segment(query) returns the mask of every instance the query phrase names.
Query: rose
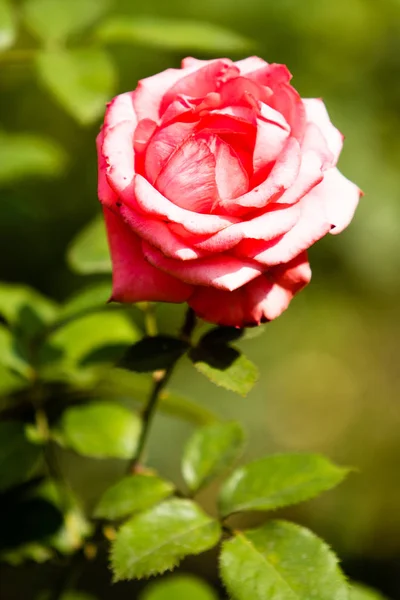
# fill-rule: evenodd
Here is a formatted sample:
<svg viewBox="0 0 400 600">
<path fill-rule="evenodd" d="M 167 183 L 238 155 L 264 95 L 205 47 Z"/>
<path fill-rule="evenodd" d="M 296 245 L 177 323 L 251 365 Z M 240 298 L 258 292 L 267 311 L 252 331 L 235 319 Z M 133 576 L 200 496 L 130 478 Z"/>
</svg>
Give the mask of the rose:
<svg viewBox="0 0 400 600">
<path fill-rule="evenodd" d="M 331 122 L 321 99 L 302 99 L 290 83 L 291 75 L 285 66 L 267 63 L 256 56 L 234 63 L 227 59 L 204 61 L 188 58 L 183 60 L 182 69 L 170 69 L 140 81 L 135 91 L 119 95 L 108 105 L 103 126 L 97 140 L 99 159 L 99 198 L 103 205 L 113 266 L 113 300 L 121 302 L 153 301 L 186 302 L 204 319 L 218 324 L 243 327 L 274 319 L 286 309 L 294 295 L 309 282 L 311 275 L 306 250 L 328 232 L 338 233 L 350 223 L 359 198 L 359 189 L 335 169 L 342 145 L 342 136 Z"/>
</svg>

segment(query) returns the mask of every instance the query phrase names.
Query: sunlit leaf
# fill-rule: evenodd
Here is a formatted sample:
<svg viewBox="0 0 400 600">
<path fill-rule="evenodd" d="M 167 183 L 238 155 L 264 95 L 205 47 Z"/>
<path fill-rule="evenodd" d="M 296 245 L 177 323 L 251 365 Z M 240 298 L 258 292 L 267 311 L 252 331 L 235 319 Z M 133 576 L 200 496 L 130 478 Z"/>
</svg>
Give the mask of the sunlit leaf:
<svg viewBox="0 0 400 600">
<path fill-rule="evenodd" d="M 219 507 L 222 514 L 227 515 L 234 512 L 254 510 L 270 510 L 300 502 L 316 496 L 340 483 L 348 473 L 348 469 L 336 466 L 325 457 L 314 454 L 278 454 L 257 460 L 235 470 L 225 483 L 221 489 L 219 500 Z"/>
<path fill-rule="evenodd" d="M 11 332 L 7 328 L 0 324 L 0 363 L 12 371 L 16 372 L 24 377 L 29 378 L 33 376 L 33 371 L 23 354 L 18 346 L 17 340 L 13 337 Z"/>
<path fill-rule="evenodd" d="M 70 115 L 83 125 L 87 125 L 98 119 L 104 112 L 106 102 L 112 97 L 116 81 L 116 74 L 114 66 L 107 53 L 99 48 L 91 47 L 70 50 L 64 49 L 40 52 L 37 58 L 37 67 L 40 78 L 46 87 Z"/>
<path fill-rule="evenodd" d="M 80 274 L 111 273 L 112 269 L 104 222 L 101 215 L 87 225 L 74 239 L 69 247 L 67 257 L 70 268 Z"/>
<path fill-rule="evenodd" d="M 207 346 L 200 346 L 191 350 L 189 356 L 197 370 L 207 377 L 211 381 L 217 385 L 239 394 L 243 396 L 247 395 L 254 385 L 258 376 L 258 372 L 256 366 L 237 349 L 224 344 L 216 344 Z"/>
<path fill-rule="evenodd" d="M 129 514 L 146 509 L 166 498 L 173 493 L 174 486 L 169 482 L 152 475 L 142 474 L 135 474 L 124 478 L 105 491 L 95 509 L 94 516 L 98 518 L 113 520 L 128 516 Z"/>
<path fill-rule="evenodd" d="M 236 422 L 222 423 L 212 424 L 197 430 L 189 440 L 184 452 L 182 462 L 182 472 L 185 480 L 191 490 L 196 490 L 208 483 L 210 480 L 232 465 L 241 453 L 244 445 L 244 433 L 240 424 Z"/>
<path fill-rule="evenodd" d="M 388 600 L 387 597 L 382 595 L 378 591 L 358 583 L 353 583 L 350 588 L 349 600 Z"/>
<path fill-rule="evenodd" d="M 7 185 L 23 178 L 36 176 L 45 177 L 56 177 L 60 175 L 66 163 L 66 155 L 62 148 L 55 142 L 47 138 L 32 134 L 26 133 L 7 133 L 0 131 L 0 185 Z"/>
<path fill-rule="evenodd" d="M 0 51 L 8 48 L 14 44 L 16 37 L 16 26 L 11 4 L 8 0 L 0 0 Z"/>
<path fill-rule="evenodd" d="M 101 24 L 97 32 L 99 39 L 104 42 L 124 42 L 175 50 L 185 50 L 189 49 L 213 53 L 223 52 L 227 53 L 234 52 L 242 52 L 254 48 L 254 43 L 237 33 L 213 23 L 202 22 L 197 20 L 191 20 L 154 17 L 110 17 Z"/>
<path fill-rule="evenodd" d="M 98 284 L 92 285 L 81 290 L 68 299 L 62 307 L 59 315 L 61 319 L 71 319 L 86 313 L 104 308 L 111 294 L 111 282 L 103 282 Z"/>
<path fill-rule="evenodd" d="M 0 315 L 13 327 L 24 321 L 24 313 L 30 310 L 34 312 L 39 320 L 44 324 L 48 324 L 54 321 L 58 313 L 58 308 L 55 303 L 27 286 L 16 284 L 0 283 Z"/>
<path fill-rule="evenodd" d="M 218 542 L 221 533 L 219 523 L 207 515 L 195 503 L 185 499 L 173 499 L 164 502 L 145 512 L 139 514 L 122 526 L 113 545 L 111 554 L 112 566 L 115 580 L 130 579 L 138 579 L 161 573 L 174 568 L 185 556 L 198 554 L 212 547 Z"/>
<path fill-rule="evenodd" d="M 127 459 L 132 457 L 136 449 L 141 427 L 140 419 L 127 409 L 117 404 L 102 402 L 93 402 L 85 405 L 73 407 L 65 411 L 60 428 L 63 439 L 68 446 L 80 454 L 96 458 L 116 458 Z"/>
<path fill-rule="evenodd" d="M 23 14 L 24 20 L 31 31 L 43 41 L 48 43 L 57 42 L 63 42 L 69 36 L 86 28 L 95 22 L 107 9 L 110 4 L 110 0 L 26 0 L 23 6 Z"/>
<path fill-rule="evenodd" d="M 41 452 L 40 447 L 30 443 L 26 438 L 23 424 L 19 422 L 11 421 L 0 422 L 0 490 L 4 490 L 17 484 L 24 482 L 33 472 L 38 462 Z"/>
<path fill-rule="evenodd" d="M 191 575 L 178 575 L 165 578 L 161 581 L 157 581 L 148 585 L 140 596 L 138 600 L 217 600 L 217 596 L 211 587 L 208 586 L 205 581 Z"/>
<path fill-rule="evenodd" d="M 220 561 L 220 567 L 222 578 L 232 600 L 281 600 L 349 600 L 347 583 L 338 566 L 336 557 L 326 544 L 311 532 L 292 523 L 280 521 L 272 521 L 257 529 L 235 534 L 233 538 L 223 543 Z"/>
</svg>

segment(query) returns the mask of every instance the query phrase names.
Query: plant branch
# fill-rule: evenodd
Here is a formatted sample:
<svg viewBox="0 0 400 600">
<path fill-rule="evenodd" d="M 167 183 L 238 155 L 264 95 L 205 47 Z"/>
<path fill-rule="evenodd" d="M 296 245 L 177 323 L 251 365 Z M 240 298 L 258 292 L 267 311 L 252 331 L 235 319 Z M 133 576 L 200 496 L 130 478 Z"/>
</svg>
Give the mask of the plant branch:
<svg viewBox="0 0 400 600">
<path fill-rule="evenodd" d="M 135 454 L 129 465 L 129 472 L 134 474 L 142 458 L 153 420 L 154 415 L 156 411 L 161 391 L 164 389 L 173 373 L 175 366 L 179 359 L 178 357 L 167 369 L 161 371 L 157 371 L 153 373 L 154 384 L 147 402 L 142 411 L 142 428 Z M 196 317 L 194 311 L 189 307 L 186 313 L 184 322 L 180 332 L 180 338 L 189 342 L 196 324 Z"/>
</svg>

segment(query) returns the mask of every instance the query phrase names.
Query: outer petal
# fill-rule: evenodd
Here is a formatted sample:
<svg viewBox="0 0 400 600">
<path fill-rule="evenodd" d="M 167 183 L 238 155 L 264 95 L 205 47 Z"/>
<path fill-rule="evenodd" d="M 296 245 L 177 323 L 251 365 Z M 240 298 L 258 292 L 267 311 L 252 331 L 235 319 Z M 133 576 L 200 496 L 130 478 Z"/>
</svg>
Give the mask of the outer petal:
<svg viewBox="0 0 400 600">
<path fill-rule="evenodd" d="M 200 287 L 196 288 L 188 303 L 202 319 L 221 325 L 239 327 L 258 325 L 262 322 L 273 320 L 281 314 L 289 305 L 294 295 L 310 282 L 311 272 L 305 252 L 288 263 L 271 269 L 250 282 L 246 285 L 232 292 Z"/>
<path fill-rule="evenodd" d="M 227 290 L 231 291 L 242 286 L 256 277 L 262 272 L 263 267 L 254 263 L 249 260 L 240 260 L 232 256 L 226 255 L 219 255 L 193 261 L 188 261 L 182 262 L 165 257 L 160 251 L 143 241 L 143 251 L 146 258 L 149 262 L 158 268 L 168 273 L 177 277 L 181 280 L 194 285 L 210 286 L 219 289 Z"/>
<path fill-rule="evenodd" d="M 257 131 L 253 157 L 254 178 L 252 182 L 254 186 L 265 168 L 269 166 L 272 161 L 276 160 L 286 143 L 290 133 L 290 128 L 282 115 L 269 106 L 262 103 L 260 113 L 257 119 Z"/>
<path fill-rule="evenodd" d="M 107 206 L 112 206 L 118 200 L 118 196 L 115 192 L 110 186 L 107 179 L 106 175 L 108 166 L 105 158 L 103 154 L 102 149 L 104 137 L 104 129 L 103 127 L 96 139 L 96 143 L 98 156 L 98 197 L 101 203 Z"/>
<path fill-rule="evenodd" d="M 134 134 L 137 124 L 137 117 L 132 102 L 132 93 L 127 93 L 116 97 L 110 104 L 105 116 L 104 135 L 102 147 L 101 151 L 107 166 L 106 173 L 108 182 L 117 194 L 129 197 L 132 193 L 132 185 L 134 174 Z"/>
<path fill-rule="evenodd" d="M 120 209 L 121 216 L 133 231 L 143 239 L 162 251 L 167 257 L 183 260 L 191 260 L 203 257 L 206 253 L 198 249 L 194 249 L 183 240 L 172 232 L 169 225 L 160 220 L 152 219 L 129 207 L 122 205 Z"/>
<path fill-rule="evenodd" d="M 197 214 L 178 206 L 171 202 L 161 194 L 145 179 L 138 174 L 135 178 L 135 197 L 138 205 L 143 212 L 182 225 L 188 231 L 195 234 L 206 235 L 212 234 L 240 220 L 234 217 L 217 215 Z"/>
<path fill-rule="evenodd" d="M 192 287 L 155 268 L 147 262 L 143 256 L 140 239 L 133 233 L 120 217 L 107 208 L 104 208 L 104 213 L 113 267 L 113 288 L 111 301 L 131 303 L 141 301 L 184 302 L 192 292 Z"/>
<path fill-rule="evenodd" d="M 253 259 L 267 266 L 270 266 L 289 262 L 302 252 L 307 249 L 330 231 L 332 225 L 327 213 L 325 205 L 317 191 L 319 186 L 317 186 L 301 200 L 300 205 L 301 215 L 297 223 L 289 232 L 277 239 L 267 242 L 248 240 L 243 240 L 236 248 L 235 253 L 240 256 Z"/>
<path fill-rule="evenodd" d="M 360 189 L 353 183 L 346 178 L 334 167 L 325 173 L 323 181 L 315 188 L 315 192 L 320 198 L 324 202 L 330 223 L 334 226 L 330 233 L 334 234 L 338 234 L 346 228 L 352 219 L 362 193 Z"/>
<path fill-rule="evenodd" d="M 325 138 L 329 148 L 334 157 L 334 164 L 336 164 L 343 145 L 343 135 L 335 128 L 331 122 L 327 111 L 323 101 L 320 99 L 303 99 L 303 103 L 306 111 L 307 122 L 314 123 L 319 129 Z"/>
<path fill-rule="evenodd" d="M 263 214 L 248 221 L 244 221 L 240 223 L 232 225 L 205 239 L 198 242 L 192 242 L 196 249 L 203 250 L 210 252 L 223 252 L 229 250 L 235 246 L 243 239 L 261 240 L 265 241 L 274 239 L 286 233 L 295 225 L 299 218 L 300 214 L 300 208 L 298 204 L 288 206 L 275 204 L 268 207 L 268 211 Z"/>
</svg>

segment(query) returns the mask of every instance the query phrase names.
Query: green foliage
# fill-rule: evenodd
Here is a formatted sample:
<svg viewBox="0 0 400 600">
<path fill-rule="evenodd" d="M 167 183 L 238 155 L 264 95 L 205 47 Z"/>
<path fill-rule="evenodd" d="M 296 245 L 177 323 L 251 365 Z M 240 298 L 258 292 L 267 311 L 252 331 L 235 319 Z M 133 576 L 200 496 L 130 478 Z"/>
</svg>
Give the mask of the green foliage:
<svg viewBox="0 0 400 600">
<path fill-rule="evenodd" d="M 40 447 L 32 444 L 27 440 L 24 427 L 21 422 L 13 421 L 0 422 L 0 490 L 4 490 L 23 482 L 32 475 L 38 463 L 41 453 Z"/>
<path fill-rule="evenodd" d="M 348 469 L 336 466 L 323 456 L 312 454 L 279 454 L 257 460 L 235 470 L 222 487 L 219 498 L 219 506 L 222 516 L 241 511 L 260 510 L 271 510 L 300 502 L 316 496 L 340 483 L 347 474 Z"/>
<path fill-rule="evenodd" d="M 0 324 L 0 362 L 6 367 L 18 374 L 28 379 L 33 376 L 33 372 L 29 364 L 21 353 L 17 343 L 8 329 Z"/>
<path fill-rule="evenodd" d="M 115 311 L 104 311 L 86 315 L 68 322 L 48 336 L 47 344 L 39 355 L 44 368 L 43 372 L 48 379 L 67 380 L 85 385 L 97 379 L 99 375 L 96 371 L 104 369 L 104 362 L 112 362 L 113 357 L 109 358 L 100 356 L 97 369 L 87 359 L 96 351 L 108 346 L 126 347 L 140 337 L 140 333 L 126 314 Z M 90 366 L 86 368 L 88 362 Z"/>
<path fill-rule="evenodd" d="M 64 150 L 54 141 L 44 137 L 28 133 L 23 133 L 13 134 L 0 131 L 0 186 L 9 185 L 22 178 L 34 177 L 38 176 L 45 177 L 58 177 L 62 172 L 66 163 L 66 156 Z M 1 30 L 0 32 L 0 43 L 1 41 Z"/>
<path fill-rule="evenodd" d="M 107 9 L 110 3 L 109 0 L 68 0 L 68 2 L 49 0 L 27 0 L 23 6 L 23 15 L 25 23 L 34 34 L 42 41 L 51 46 L 57 43 L 64 43 L 68 37 L 86 28 L 94 23 Z"/>
<path fill-rule="evenodd" d="M 4 50 L 12 46 L 16 38 L 16 33 L 15 18 L 13 12 L 12 7 L 9 0 L 0 0 L 0 51 Z"/>
<path fill-rule="evenodd" d="M 258 378 L 258 372 L 255 365 L 235 348 L 224 344 L 218 345 L 200 345 L 196 348 L 192 349 L 189 356 L 197 370 L 204 375 L 211 381 L 217 385 L 246 397 Z"/>
<path fill-rule="evenodd" d="M 205 582 L 198 578 L 190 575 L 179 575 L 167 577 L 161 581 L 149 584 L 140 596 L 139 600 L 217 600 L 217 596 L 212 589 Z"/>
<path fill-rule="evenodd" d="M 375 590 L 374 590 L 361 584 L 352 583 L 350 590 L 349 600 L 387 600 L 387 598 L 382 595 Z"/>
<path fill-rule="evenodd" d="M 308 530 L 288 522 L 272 521 L 257 529 L 236 533 L 233 538 L 223 543 L 220 561 L 221 576 L 233 600 L 292 600 L 349 600 L 348 586 L 338 566 L 336 557 L 325 543 Z"/>
<path fill-rule="evenodd" d="M 208 516 L 194 503 L 189 500 L 179 499 L 172 499 L 134 517 L 121 527 L 113 544 L 111 558 L 115 580 L 149 577 L 151 575 L 159 574 L 174 568 L 184 557 L 201 553 L 217 544 L 221 533 L 219 523 Z"/>
<path fill-rule="evenodd" d="M 117 404 L 106 402 L 94 402 L 84 405 L 70 408 L 64 412 L 61 424 L 61 439 L 71 448 L 80 454 L 96 458 L 113 458 L 130 459 L 134 454 L 141 427 L 139 418 L 127 409 Z"/>
<path fill-rule="evenodd" d="M 172 484 L 149 473 L 150 474 L 137 474 L 126 477 L 119 481 L 111 487 L 104 493 L 96 507 L 93 515 L 98 518 L 113 520 L 125 517 L 132 513 L 147 509 L 171 495 L 174 489 Z"/>
<path fill-rule="evenodd" d="M 111 273 L 111 263 L 104 221 L 102 217 L 98 216 L 83 229 L 70 244 L 67 256 L 68 262 L 71 269 L 80 274 L 84 275 L 102 273 Z"/>
<path fill-rule="evenodd" d="M 93 284 L 81 290 L 66 301 L 60 311 L 60 320 L 68 319 L 68 320 L 79 317 L 87 313 L 96 311 L 104 308 L 111 294 L 111 284 L 108 282 L 103 282 L 98 284 Z"/>
<path fill-rule="evenodd" d="M 20 327 L 25 335 L 28 336 L 38 332 L 38 327 L 48 325 L 54 321 L 58 313 L 58 308 L 56 304 L 27 286 L 14 284 L 0 283 L 0 314 L 7 322 L 11 327 L 16 328 Z M 36 318 L 34 323 L 33 318 Z"/>
<path fill-rule="evenodd" d="M 212 53 L 238 53 L 247 51 L 255 47 L 249 39 L 225 28 L 211 23 L 191 20 L 154 17 L 143 17 L 129 18 L 116 16 L 108 19 L 101 24 L 96 34 L 100 41 L 117 43 L 124 42 L 138 44 L 145 46 L 156 47 L 173 50 L 189 50 Z"/>
<path fill-rule="evenodd" d="M 59 598 L 59 600 L 96 600 L 96 596 L 83 591 L 71 589 L 64 592 Z M 52 595 L 50 591 L 44 591 L 39 594 L 34 600 L 50 600 Z"/>
<path fill-rule="evenodd" d="M 100 118 L 104 111 L 106 102 L 112 97 L 116 82 L 116 75 L 114 67 L 108 55 L 102 49 L 93 47 L 70 49 L 60 49 L 48 51 L 43 51 L 38 55 L 36 64 L 40 78 L 46 87 L 69 114 L 77 120 L 81 125 L 88 125 Z"/>
<path fill-rule="evenodd" d="M 182 460 L 182 472 L 185 480 L 190 490 L 196 491 L 233 464 L 235 460 L 239 457 L 243 449 L 245 438 L 244 432 L 240 424 L 236 422 L 222 423 L 212 424 L 197 430 L 189 440 L 185 449 Z"/>
<path fill-rule="evenodd" d="M 121 364 L 125 368 L 137 372 L 150 372 L 170 367 L 189 347 L 188 343 L 180 339 L 171 336 L 161 335 L 150 337 L 146 337 L 142 339 L 135 344 L 127 351 Z"/>
</svg>

